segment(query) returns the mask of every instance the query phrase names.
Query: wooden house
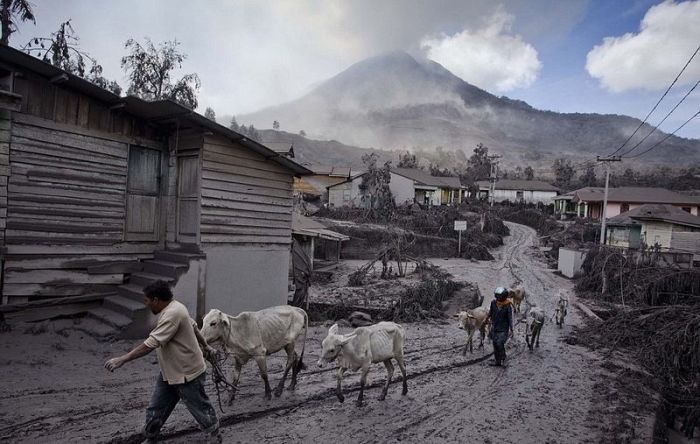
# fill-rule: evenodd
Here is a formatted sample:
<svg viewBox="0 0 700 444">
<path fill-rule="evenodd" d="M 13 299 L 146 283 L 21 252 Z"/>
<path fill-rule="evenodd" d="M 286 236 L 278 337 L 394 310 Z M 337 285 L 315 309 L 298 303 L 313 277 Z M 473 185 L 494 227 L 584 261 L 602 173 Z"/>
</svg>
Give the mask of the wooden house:
<svg viewBox="0 0 700 444">
<path fill-rule="evenodd" d="M 293 177 L 311 173 L 297 163 L 172 101 L 147 102 L 134 97 L 120 97 L 15 49 L 0 45 L 0 241 L 2 248 L 2 304 L 40 304 L 44 301 L 91 302 L 90 315 L 131 337 L 148 331 L 154 318 L 142 308 L 142 286 L 161 278 L 171 281 L 177 297 L 199 318 L 212 307 L 231 313 L 286 303 L 287 274 L 292 236 Z"/>
</svg>

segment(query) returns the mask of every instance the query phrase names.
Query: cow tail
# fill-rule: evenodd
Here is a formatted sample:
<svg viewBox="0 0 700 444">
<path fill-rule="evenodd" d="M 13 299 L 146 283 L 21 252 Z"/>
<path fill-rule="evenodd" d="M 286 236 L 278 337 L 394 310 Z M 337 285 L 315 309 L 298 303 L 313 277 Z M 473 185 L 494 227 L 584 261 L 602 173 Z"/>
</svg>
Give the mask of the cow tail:
<svg viewBox="0 0 700 444">
<path fill-rule="evenodd" d="M 305 320 L 305 325 L 304 338 L 300 355 L 298 360 L 296 364 L 296 371 L 297 373 L 307 368 L 305 364 L 303 363 L 303 359 L 308 331 L 308 325 L 309 321 L 307 311 L 302 310 L 304 314 Z"/>
</svg>

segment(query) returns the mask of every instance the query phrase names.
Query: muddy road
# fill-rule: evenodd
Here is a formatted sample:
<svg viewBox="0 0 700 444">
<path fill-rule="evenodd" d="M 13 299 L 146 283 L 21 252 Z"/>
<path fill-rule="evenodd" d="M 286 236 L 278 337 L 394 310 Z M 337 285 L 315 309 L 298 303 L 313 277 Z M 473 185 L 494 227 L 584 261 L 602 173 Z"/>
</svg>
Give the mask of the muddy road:
<svg viewBox="0 0 700 444">
<path fill-rule="evenodd" d="M 225 442 L 452 442 L 547 443 L 606 442 L 601 431 L 608 420 L 594 392 L 603 372 L 601 357 L 583 348 L 566 344 L 563 339 L 572 326 L 584 321 L 573 307 L 562 330 L 551 321 L 544 325 L 539 348 L 530 353 L 525 344 L 523 322 L 516 329 L 516 337 L 507 345 L 509 360 L 507 368 L 491 367 L 492 349 L 487 340 L 484 349 L 461 355 L 465 335 L 451 319 L 447 322 L 405 324 L 407 334 L 406 349 L 409 395 L 402 396 L 398 370 L 385 402 L 377 401 L 386 373 L 381 363 L 371 368 L 363 407 L 354 406 L 360 375 L 350 373 L 344 380 L 346 403 L 340 404 L 334 395 L 335 369 L 315 366 L 327 328 L 318 325 L 310 329 L 305 356 L 308 369 L 301 373 L 297 390 L 268 401 L 263 399 L 263 387 L 254 364 L 245 366 L 236 403 L 220 414 Z M 104 359 L 130 347 L 132 343 L 101 344 L 67 330 L 56 343 L 51 331 L 39 334 L 13 333 L 0 338 L 0 353 L 20 353 L 11 338 L 24 338 L 23 349 L 39 350 L 41 355 L 18 355 L 9 366 L 0 361 L 0 370 L 7 375 L 0 391 L 0 439 L 15 442 L 136 442 L 157 370 L 154 356 L 129 364 L 112 375 L 101 369 Z M 570 292 L 571 283 L 553 274 L 537 259 L 535 231 L 519 225 L 509 224 L 512 235 L 506 238 L 504 246 L 494 251 L 496 262 L 477 262 L 455 259 L 432 261 L 460 279 L 476 282 L 485 296 L 484 306 L 490 302 L 492 288 L 521 282 L 533 302 L 545 309 L 550 319 L 559 289 Z M 164 429 L 166 442 L 185 443 L 202 438 L 184 407 L 179 404 Z M 285 360 L 281 354 L 268 359 L 271 386 L 278 381 Z M 207 387 L 216 401 L 212 386 Z M 459 300 L 450 310 L 458 309 Z"/>
</svg>

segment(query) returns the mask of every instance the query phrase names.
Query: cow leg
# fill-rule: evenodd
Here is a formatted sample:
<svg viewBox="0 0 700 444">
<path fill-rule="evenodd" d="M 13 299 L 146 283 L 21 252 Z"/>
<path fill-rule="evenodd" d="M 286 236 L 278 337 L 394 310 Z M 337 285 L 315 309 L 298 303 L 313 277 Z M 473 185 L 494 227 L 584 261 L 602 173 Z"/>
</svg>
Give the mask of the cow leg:
<svg viewBox="0 0 700 444">
<path fill-rule="evenodd" d="M 392 364 L 391 359 L 388 359 L 384 361 L 384 362 L 387 372 L 387 380 L 386 382 L 379 400 L 382 401 L 384 400 L 387 394 L 389 385 L 390 385 L 392 378 L 394 370 L 394 366 Z"/>
<path fill-rule="evenodd" d="M 542 326 L 541 324 L 537 330 L 537 334 L 536 347 L 539 348 L 539 342 Z"/>
<path fill-rule="evenodd" d="M 395 357 L 402 375 L 403 388 L 402 389 L 402 395 L 406 395 L 408 392 L 408 388 L 407 383 L 405 366 L 403 354 L 395 356 Z"/>
<path fill-rule="evenodd" d="M 294 351 L 294 357 L 292 367 L 292 380 L 288 390 L 295 390 L 297 382 L 297 378 L 298 374 L 302 368 L 303 364 L 299 362 L 302 358 Z"/>
<path fill-rule="evenodd" d="M 287 354 L 287 361 L 283 375 L 275 390 L 274 394 L 277 397 L 281 396 L 287 376 L 289 371 L 293 366 L 295 362 L 295 356 L 294 343 L 286 345 L 285 350 Z"/>
<path fill-rule="evenodd" d="M 336 378 L 337 376 L 337 383 L 336 392 L 339 402 L 343 403 L 345 398 L 343 394 L 342 393 L 342 382 L 343 376 L 346 370 L 345 368 L 341 367 L 339 367 L 337 373 Z"/>
<path fill-rule="evenodd" d="M 358 407 L 362 406 L 363 402 L 364 392 L 364 388 L 366 384 L 366 381 L 369 368 L 369 363 L 368 363 L 361 368 L 360 385 L 360 391 L 357 399 L 356 404 Z"/>
<path fill-rule="evenodd" d="M 232 405 L 235 398 L 238 383 L 239 383 L 242 366 L 244 365 L 244 361 L 238 358 L 235 358 L 234 367 L 232 374 L 232 386 L 229 397 L 228 402 L 228 406 Z"/>
<path fill-rule="evenodd" d="M 486 331 L 485 325 L 482 325 L 480 328 L 479 333 L 480 331 L 480 341 L 479 348 L 483 349 L 484 347 L 485 329 Z"/>
<path fill-rule="evenodd" d="M 255 356 L 254 358 L 259 368 L 261 379 L 262 377 L 265 387 L 265 393 L 264 398 L 270 401 L 271 397 L 271 389 L 269 383 L 267 372 L 266 362 L 266 358 L 263 354 L 263 356 Z"/>
</svg>

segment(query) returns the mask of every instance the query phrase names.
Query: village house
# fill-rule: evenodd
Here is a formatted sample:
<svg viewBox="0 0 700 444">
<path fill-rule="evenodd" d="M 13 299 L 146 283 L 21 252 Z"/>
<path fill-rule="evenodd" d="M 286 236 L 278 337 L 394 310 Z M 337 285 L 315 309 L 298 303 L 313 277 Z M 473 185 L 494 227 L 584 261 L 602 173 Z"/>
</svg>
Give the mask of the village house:
<svg viewBox="0 0 700 444">
<path fill-rule="evenodd" d="M 306 168 L 312 171 L 313 174 L 302 177 L 296 178 L 294 184 L 294 191 L 296 195 L 319 198 L 322 202 L 327 202 L 328 198 L 328 187 L 345 181 L 351 178 L 351 168 L 347 167 L 312 165 L 304 164 Z"/>
<path fill-rule="evenodd" d="M 679 208 L 698 217 L 700 206 L 700 196 L 693 196 L 685 195 L 669 190 L 661 188 L 633 187 L 620 187 L 618 188 L 609 188 L 606 216 L 610 218 L 634 209 L 646 204 L 668 204 Z M 563 218 L 570 217 L 581 217 L 599 220 L 601 218 L 604 198 L 604 187 L 585 187 L 553 198 L 555 205 L 555 214 Z"/>
<path fill-rule="evenodd" d="M 286 303 L 288 271 L 292 238 L 293 179 L 311 172 L 291 159 L 169 100 L 147 102 L 134 97 L 121 97 L 8 46 L 0 46 L 0 241 L 2 245 L 2 304 L 6 304 L 80 301 L 91 316 L 133 338 L 147 332 L 155 318 L 143 307 L 141 288 L 155 280 L 164 279 L 173 283 L 175 295 L 199 318 L 212 307 L 231 313 Z"/>
<path fill-rule="evenodd" d="M 647 204 L 621 214 L 609 219 L 607 223 L 606 244 L 626 248 L 639 248 L 643 245 L 650 246 L 657 246 L 662 251 L 669 251 L 683 253 L 690 253 L 700 257 L 700 217 L 691 214 L 678 207 L 667 204 Z"/>
<path fill-rule="evenodd" d="M 551 204 L 553 198 L 559 194 L 558 188 L 546 182 L 534 180 L 516 180 L 504 179 L 496 181 L 494 192 L 494 202 L 515 202 Z M 488 181 L 478 181 L 477 185 L 479 189 L 478 196 L 481 199 L 488 200 L 492 184 Z"/>
<path fill-rule="evenodd" d="M 389 187 L 397 205 L 412 203 L 418 203 L 424 205 L 443 205 L 458 204 L 462 201 L 465 187 L 462 186 L 458 177 L 446 177 L 432 176 L 427 172 L 421 169 L 399 168 L 392 168 Z M 351 176 L 347 180 L 328 187 L 328 203 L 333 206 L 348 206 L 363 207 L 360 185 L 365 172 Z"/>
</svg>

